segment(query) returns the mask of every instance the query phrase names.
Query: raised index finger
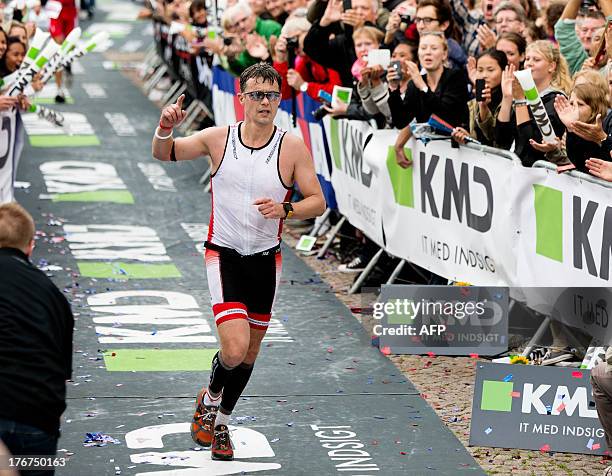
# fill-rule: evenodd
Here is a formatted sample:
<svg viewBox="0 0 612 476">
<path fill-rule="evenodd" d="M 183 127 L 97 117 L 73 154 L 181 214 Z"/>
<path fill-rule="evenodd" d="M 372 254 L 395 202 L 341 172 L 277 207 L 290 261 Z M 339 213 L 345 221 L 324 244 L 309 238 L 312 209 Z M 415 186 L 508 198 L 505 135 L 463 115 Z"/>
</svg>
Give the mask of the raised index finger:
<svg viewBox="0 0 612 476">
<path fill-rule="evenodd" d="M 185 94 L 181 94 L 177 100 L 176 104 L 182 109 L 184 98 L 185 100 Z"/>
</svg>

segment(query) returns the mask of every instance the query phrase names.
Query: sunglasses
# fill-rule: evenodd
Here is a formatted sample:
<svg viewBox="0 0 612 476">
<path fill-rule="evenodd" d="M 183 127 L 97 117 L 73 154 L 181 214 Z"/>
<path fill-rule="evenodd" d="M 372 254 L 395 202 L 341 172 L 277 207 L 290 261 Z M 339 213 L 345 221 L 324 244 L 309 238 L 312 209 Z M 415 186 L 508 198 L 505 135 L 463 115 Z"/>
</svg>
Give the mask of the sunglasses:
<svg viewBox="0 0 612 476">
<path fill-rule="evenodd" d="M 257 91 L 252 91 L 250 92 L 246 92 L 242 94 L 246 95 L 250 99 L 254 101 L 261 102 L 265 98 L 270 102 L 275 102 L 280 100 L 280 93 L 272 91 L 271 92 Z"/>
</svg>

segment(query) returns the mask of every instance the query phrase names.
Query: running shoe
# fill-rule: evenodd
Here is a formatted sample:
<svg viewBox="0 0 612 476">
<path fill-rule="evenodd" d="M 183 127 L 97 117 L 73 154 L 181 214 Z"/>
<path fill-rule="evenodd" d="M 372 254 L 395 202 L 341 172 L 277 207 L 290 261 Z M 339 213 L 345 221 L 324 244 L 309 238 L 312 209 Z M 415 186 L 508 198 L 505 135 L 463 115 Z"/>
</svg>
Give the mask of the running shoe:
<svg viewBox="0 0 612 476">
<path fill-rule="evenodd" d="M 230 436 L 228 427 L 225 425 L 219 425 L 214 428 L 214 436 L 211 449 L 211 456 L 213 460 L 227 460 L 225 461 L 233 460 L 234 456 L 233 447 Z"/>
<path fill-rule="evenodd" d="M 193 417 L 190 428 L 193 441 L 198 444 L 206 448 L 210 447 L 213 439 L 215 418 L 218 410 L 218 406 L 207 406 L 202 404 L 203 397 L 206 390 L 204 388 L 198 395 L 196 403 L 196 410 Z"/>
</svg>

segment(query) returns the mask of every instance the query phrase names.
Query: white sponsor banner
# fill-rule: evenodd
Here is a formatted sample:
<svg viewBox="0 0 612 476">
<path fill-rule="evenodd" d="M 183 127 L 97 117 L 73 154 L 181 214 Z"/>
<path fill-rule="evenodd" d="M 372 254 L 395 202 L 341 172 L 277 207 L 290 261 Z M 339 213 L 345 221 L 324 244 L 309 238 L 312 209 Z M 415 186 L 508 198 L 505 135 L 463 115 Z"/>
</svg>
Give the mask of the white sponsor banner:
<svg viewBox="0 0 612 476">
<path fill-rule="evenodd" d="M 446 278 L 481 285 L 496 286 L 515 282 L 514 259 L 517 225 L 509 198 L 512 172 L 516 167 L 511 160 L 463 147 L 453 149 L 449 141 L 433 141 L 426 144 L 413 139 L 407 144 L 406 155 L 413 160 L 412 166 L 405 169 L 397 165 L 393 146 L 397 131 L 382 131 L 375 134 L 366 150 L 366 162 L 378 161 L 380 173 L 380 193 L 384 198 L 383 219 L 387 250 L 394 255 L 407 258 L 412 262 Z"/>
<path fill-rule="evenodd" d="M 351 224 L 363 231 L 366 235 L 380 246 L 384 246 L 383 238 L 382 215 L 384 196 L 384 188 L 381 184 L 381 165 L 382 157 L 377 148 L 367 147 L 374 152 L 365 160 L 364 147 L 372 137 L 373 130 L 367 122 L 360 121 L 336 120 L 325 118 L 324 122 L 329 140 L 333 163 L 332 184 L 335 191 L 339 211 L 346 216 Z"/>
<path fill-rule="evenodd" d="M 516 206 L 520 208 L 520 234 L 516 251 L 518 282 L 551 286 L 610 286 L 612 282 L 612 189 L 573 177 L 543 169 L 522 169 L 514 178 L 513 194 Z"/>
<path fill-rule="evenodd" d="M 14 198 L 13 191 L 14 175 L 16 166 L 14 157 L 16 120 L 16 112 L 0 112 L 0 203 L 11 202 Z"/>
</svg>

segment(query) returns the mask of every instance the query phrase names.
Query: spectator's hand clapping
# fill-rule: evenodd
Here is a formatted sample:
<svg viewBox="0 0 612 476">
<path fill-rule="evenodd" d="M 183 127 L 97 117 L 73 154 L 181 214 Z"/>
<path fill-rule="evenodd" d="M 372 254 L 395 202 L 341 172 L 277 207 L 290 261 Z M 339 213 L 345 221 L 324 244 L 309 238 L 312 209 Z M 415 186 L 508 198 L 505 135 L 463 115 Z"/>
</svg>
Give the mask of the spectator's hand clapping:
<svg viewBox="0 0 612 476">
<path fill-rule="evenodd" d="M 588 141 L 593 142 L 600 144 L 607 138 L 607 135 L 603 128 L 601 116 L 598 113 L 595 124 L 591 124 L 580 121 L 574 122 L 573 132 L 580 137 Z"/>
<path fill-rule="evenodd" d="M 577 107 L 572 106 L 570 102 L 566 97 L 560 94 L 555 97 L 554 106 L 558 116 L 561 121 L 566 127 L 569 130 L 573 132 L 574 127 L 574 123 L 579 120 L 579 111 Z"/>
<path fill-rule="evenodd" d="M 341 15 L 341 21 L 346 24 L 352 26 L 354 30 L 355 30 L 365 25 L 365 18 L 359 13 L 353 9 L 349 9 Z"/>
<path fill-rule="evenodd" d="M 292 68 L 288 70 L 287 75 L 287 83 L 293 88 L 299 91 L 304 81 L 300 74 Z"/>
<path fill-rule="evenodd" d="M 494 48 L 497 40 L 497 37 L 494 31 L 485 24 L 479 26 L 477 32 L 477 37 L 480 44 L 482 50 L 486 50 L 492 48 Z"/>
<path fill-rule="evenodd" d="M 343 0 L 329 0 L 325 11 L 323 16 L 320 21 L 320 26 L 325 27 L 335 22 L 341 21 L 343 13 Z"/>
<path fill-rule="evenodd" d="M 590 158 L 585 162 L 586 166 L 591 174 L 597 177 L 607 181 L 612 182 L 612 162 L 603 160 L 596 158 Z M 612 157 L 612 151 L 611 154 Z"/>
<path fill-rule="evenodd" d="M 8 110 L 14 107 L 18 104 L 18 98 L 12 96 L 0 95 L 0 111 L 3 111 Z"/>
<path fill-rule="evenodd" d="M 475 84 L 477 77 L 477 63 L 476 58 L 472 57 L 471 55 L 468 59 L 466 67 L 468 75 L 469 80 L 472 85 L 476 85 Z"/>
<path fill-rule="evenodd" d="M 257 34 L 253 33 L 247 36 L 246 45 L 246 49 L 251 57 L 261 59 L 265 61 L 270 57 L 270 53 L 266 42 L 264 38 Z"/>
<path fill-rule="evenodd" d="M 515 80 L 514 73 L 516 69 L 514 65 L 511 64 L 506 67 L 502 73 L 501 87 L 502 91 L 503 97 L 510 100 L 514 99 L 514 84 Z"/>
<path fill-rule="evenodd" d="M 529 140 L 530 145 L 536 150 L 543 153 L 547 153 L 561 148 L 561 140 L 557 137 L 553 143 L 543 142 L 539 143 L 532 139 Z"/>
<path fill-rule="evenodd" d="M 288 61 L 287 44 L 286 39 L 282 34 L 275 42 L 274 46 L 275 58 L 276 61 L 282 63 Z"/>
</svg>

